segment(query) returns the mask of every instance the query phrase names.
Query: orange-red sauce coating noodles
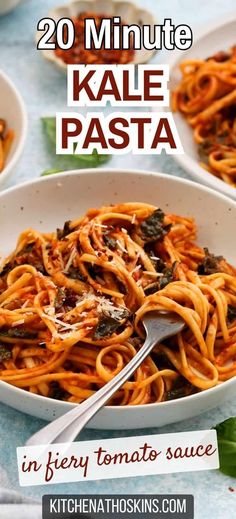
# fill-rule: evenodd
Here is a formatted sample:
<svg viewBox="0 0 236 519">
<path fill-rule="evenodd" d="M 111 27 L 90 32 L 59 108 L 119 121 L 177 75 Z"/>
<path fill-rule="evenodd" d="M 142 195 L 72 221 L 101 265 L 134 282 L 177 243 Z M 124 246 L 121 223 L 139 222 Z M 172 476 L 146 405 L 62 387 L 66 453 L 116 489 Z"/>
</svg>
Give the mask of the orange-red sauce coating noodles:
<svg viewBox="0 0 236 519">
<path fill-rule="evenodd" d="M 15 251 L 4 261 L 0 275 L 0 379 L 32 393 L 73 402 L 82 402 L 118 373 L 134 355 L 145 338 L 141 321 L 144 313 L 152 309 L 169 310 L 179 313 L 187 323 L 183 332 L 159 345 L 110 401 L 114 405 L 134 405 L 165 401 L 210 388 L 236 375 L 236 271 L 221 257 L 216 257 L 195 244 L 196 228 L 193 219 L 165 213 L 146 203 L 122 203 L 118 205 L 89 210 L 85 216 L 75 221 L 66 222 L 64 228 L 45 235 L 29 228 L 20 234 Z"/>
<path fill-rule="evenodd" d="M 176 89 L 172 94 L 172 106 L 174 111 L 180 111 L 192 127 L 194 132 L 194 138 L 198 146 L 201 164 L 205 169 L 232 186 L 236 188 L 236 45 L 228 52 L 219 52 L 206 60 L 192 60 L 184 61 L 180 66 L 182 78 Z"/>
</svg>

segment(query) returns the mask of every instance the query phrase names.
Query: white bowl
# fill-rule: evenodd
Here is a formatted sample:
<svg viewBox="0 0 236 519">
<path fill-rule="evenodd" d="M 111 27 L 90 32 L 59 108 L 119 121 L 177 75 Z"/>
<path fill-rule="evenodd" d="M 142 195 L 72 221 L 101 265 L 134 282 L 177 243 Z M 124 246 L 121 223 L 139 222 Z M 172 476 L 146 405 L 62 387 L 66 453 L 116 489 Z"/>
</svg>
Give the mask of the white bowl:
<svg viewBox="0 0 236 519">
<path fill-rule="evenodd" d="M 0 174 L 0 183 L 4 182 L 10 175 L 13 171 L 22 153 L 27 133 L 27 119 L 26 110 L 22 99 L 18 91 L 12 82 L 3 71 L 0 70 L 0 118 L 6 119 L 7 127 L 14 130 L 14 139 L 3 170 Z"/>
<path fill-rule="evenodd" d="M 22 0 L 0 0 L 0 15 L 4 15 L 8 13 L 17 7 L 18 4 L 22 2 Z"/>
<path fill-rule="evenodd" d="M 198 242 L 203 246 L 208 246 L 211 251 L 224 254 L 229 261 L 236 264 L 236 250 L 228 236 L 234 236 L 236 224 L 236 203 L 215 191 L 187 180 L 161 174 L 136 171 L 100 170 L 80 170 L 46 177 L 11 188 L 0 194 L 0 230 L 2 253 L 6 254 L 13 250 L 19 233 L 30 225 L 40 231 L 49 231 L 62 226 L 65 220 L 76 218 L 91 207 L 98 207 L 104 204 L 132 201 L 141 201 L 159 205 L 165 210 L 181 215 L 192 216 L 196 219 L 199 231 Z M 159 426 L 189 418 L 220 404 L 236 392 L 236 377 L 212 389 L 180 399 L 156 404 L 122 407 L 105 407 L 89 422 L 89 427 L 104 429 L 135 429 L 154 426 Z M 19 410 L 47 420 L 51 420 L 72 408 L 73 404 L 35 395 L 0 381 L 0 397 L 3 402 Z"/>
<path fill-rule="evenodd" d="M 133 24 L 140 25 L 146 24 L 152 26 L 156 23 L 154 17 L 148 10 L 139 8 L 136 4 L 131 1 L 121 0 L 71 0 L 67 5 L 59 6 L 51 10 L 48 14 L 49 17 L 57 21 L 65 17 L 69 18 L 78 16 L 81 12 L 87 12 L 105 15 L 108 17 L 120 16 L 122 20 L 129 25 Z M 154 54 L 156 50 L 146 50 L 143 46 L 141 49 L 135 51 L 134 58 L 130 63 L 140 64 L 149 61 Z M 58 58 L 53 50 L 42 50 L 42 53 L 45 58 L 56 65 L 60 70 L 67 71 L 67 66 L 62 59 Z M 38 31 L 36 34 L 37 43 L 42 36 L 42 32 Z"/>
<path fill-rule="evenodd" d="M 227 50 L 235 44 L 236 28 L 236 12 L 220 19 L 217 23 L 212 24 L 207 24 L 203 32 L 196 37 L 192 46 L 189 50 L 184 52 L 178 51 L 169 54 L 169 58 L 167 61 L 170 67 L 170 79 L 169 86 L 170 90 L 174 90 L 181 77 L 179 69 L 179 65 L 183 60 L 199 59 L 208 57 L 221 50 Z M 196 143 L 194 142 L 193 131 L 182 115 L 178 112 L 173 114 L 174 118 L 181 140 L 185 153 L 182 155 L 173 155 L 173 157 L 179 164 L 184 169 L 195 179 L 231 197 L 236 198 L 236 189 L 207 171 L 199 165 L 199 158 Z"/>
</svg>

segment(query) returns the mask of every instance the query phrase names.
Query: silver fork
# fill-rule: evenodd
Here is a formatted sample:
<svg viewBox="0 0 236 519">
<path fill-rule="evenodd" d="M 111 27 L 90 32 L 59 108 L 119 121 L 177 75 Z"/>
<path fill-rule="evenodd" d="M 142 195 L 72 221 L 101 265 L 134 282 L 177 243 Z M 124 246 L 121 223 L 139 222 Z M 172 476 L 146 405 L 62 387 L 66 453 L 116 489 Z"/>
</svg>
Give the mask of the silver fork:
<svg viewBox="0 0 236 519">
<path fill-rule="evenodd" d="M 56 443 L 72 442 L 91 419 L 107 402 L 120 387 L 126 382 L 152 350 L 157 343 L 182 331 L 185 325 L 184 321 L 178 314 L 170 313 L 164 313 L 153 311 L 146 314 L 143 320 L 143 324 L 146 331 L 146 339 L 143 345 L 132 359 L 117 375 L 98 391 L 82 403 L 52 422 L 30 437 L 26 444 L 27 446 Z"/>
</svg>

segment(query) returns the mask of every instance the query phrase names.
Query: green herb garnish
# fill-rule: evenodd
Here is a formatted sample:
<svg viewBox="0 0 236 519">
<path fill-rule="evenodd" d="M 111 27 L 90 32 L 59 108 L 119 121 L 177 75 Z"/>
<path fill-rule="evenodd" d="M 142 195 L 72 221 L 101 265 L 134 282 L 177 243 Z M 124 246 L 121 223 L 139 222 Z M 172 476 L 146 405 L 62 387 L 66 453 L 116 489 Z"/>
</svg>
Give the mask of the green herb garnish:
<svg viewBox="0 0 236 519">
<path fill-rule="evenodd" d="M 174 277 L 177 265 L 178 262 L 174 262 L 172 266 L 170 267 L 166 267 L 162 272 L 163 276 L 159 278 L 159 288 L 160 290 L 164 288 L 170 283 L 174 281 Z"/>
<path fill-rule="evenodd" d="M 57 240 L 63 240 L 66 236 L 72 232 L 70 228 L 71 221 L 69 220 L 64 223 L 63 229 L 57 229 Z"/>
<path fill-rule="evenodd" d="M 4 277 L 3 276 L 8 274 L 12 269 L 13 267 L 13 263 L 9 262 L 7 262 L 4 266 L 0 273 L 0 277 Z"/>
<path fill-rule="evenodd" d="M 96 148 L 92 154 L 80 155 L 75 154 L 67 155 L 56 155 L 56 117 L 43 117 L 42 120 L 43 130 L 47 140 L 48 150 L 51 155 L 52 155 L 53 161 L 52 167 L 44 171 L 40 176 L 45 176 L 54 174 L 59 173 L 63 171 L 70 170 L 77 168 L 95 168 L 100 166 L 105 163 L 110 159 L 110 155 L 98 154 Z"/>
<path fill-rule="evenodd" d="M 142 235 L 142 238 L 145 243 L 150 243 L 158 240 L 162 240 L 169 231 L 172 225 L 164 225 L 164 217 L 165 217 L 164 213 L 161 209 L 157 209 L 145 220 L 141 223 L 140 227 Z"/>
<path fill-rule="evenodd" d="M 204 248 L 205 256 L 205 257 L 200 265 L 199 263 L 198 269 L 198 273 L 201 275 L 210 275 L 219 272 L 221 272 L 221 269 L 220 262 L 224 259 L 223 256 L 216 256 L 213 254 L 209 252 L 208 248 Z"/>
<path fill-rule="evenodd" d="M 232 417 L 215 426 L 217 433 L 220 463 L 220 470 L 225 474 L 232 477 L 236 478 L 236 417 Z"/>
<path fill-rule="evenodd" d="M 230 322 L 234 321 L 236 318 L 236 307 L 235 307 L 232 305 L 228 305 L 227 320 Z"/>
<path fill-rule="evenodd" d="M 112 317 L 108 316 L 102 316 L 99 320 L 99 321 L 96 327 L 93 337 L 96 341 L 97 340 L 103 339 L 109 337 L 118 329 L 121 324 L 122 323 L 118 320 Z"/>
<path fill-rule="evenodd" d="M 0 347 L 0 362 L 2 362 L 6 360 L 9 360 L 11 358 L 12 354 L 11 353 L 11 349 L 10 351 L 8 347 L 7 349 L 7 346 L 1 344 Z"/>
<path fill-rule="evenodd" d="M 70 266 L 70 267 L 66 275 L 70 278 L 73 279 L 78 280 L 84 282 L 86 282 L 86 278 L 81 272 L 79 268 L 80 267 L 76 267 Z"/>
<path fill-rule="evenodd" d="M 8 329 L 10 330 L 1 330 L 0 332 L 0 336 L 5 337 L 15 338 L 22 339 L 27 339 L 32 340 L 37 338 L 39 333 L 15 327 L 13 328 Z"/>
</svg>

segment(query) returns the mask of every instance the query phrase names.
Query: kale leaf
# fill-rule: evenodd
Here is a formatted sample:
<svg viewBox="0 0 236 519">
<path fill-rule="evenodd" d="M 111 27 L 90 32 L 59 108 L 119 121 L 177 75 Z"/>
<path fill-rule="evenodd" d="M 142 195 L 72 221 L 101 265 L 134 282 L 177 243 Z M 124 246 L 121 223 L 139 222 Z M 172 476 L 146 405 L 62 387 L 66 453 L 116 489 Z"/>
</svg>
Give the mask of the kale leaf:
<svg viewBox="0 0 236 519">
<path fill-rule="evenodd" d="M 176 269 L 178 263 L 176 260 L 171 267 L 166 267 L 162 272 L 163 276 L 160 277 L 159 282 L 159 288 L 160 290 L 164 288 L 170 283 L 174 281 L 174 277 Z"/>
<path fill-rule="evenodd" d="M 0 336 L 15 338 L 24 339 L 35 339 L 38 337 L 38 333 L 33 331 L 26 330 L 22 328 L 19 328 L 15 327 L 8 330 L 0 330 Z"/>
<path fill-rule="evenodd" d="M 96 340 L 105 339 L 103 338 L 109 337 L 118 329 L 121 324 L 120 320 L 118 320 L 110 316 L 102 315 L 100 318 L 95 330 L 93 337 Z"/>
<path fill-rule="evenodd" d="M 79 268 L 80 267 L 76 267 L 70 266 L 70 267 L 66 275 L 72 279 L 79 280 L 85 282 L 86 280 L 85 276 L 82 274 Z"/>
<path fill-rule="evenodd" d="M 174 262 L 172 266 L 170 267 L 166 267 L 162 270 L 162 274 L 163 274 L 157 281 L 148 286 L 144 289 L 146 295 L 150 295 L 164 288 L 170 283 L 174 281 L 175 277 L 175 273 L 178 262 Z"/>
<path fill-rule="evenodd" d="M 213 254 L 209 252 L 208 248 L 204 248 L 205 256 L 202 262 L 202 263 L 199 264 L 198 269 L 198 274 L 203 275 L 210 275 L 219 272 L 221 272 L 221 269 L 220 262 L 224 259 L 223 256 L 216 256 Z"/>
<path fill-rule="evenodd" d="M 109 233 L 105 233 L 104 235 L 103 233 L 103 239 L 106 246 L 107 244 L 107 248 L 108 247 L 112 250 L 114 250 L 116 247 L 117 242 L 116 241 Z"/>
<path fill-rule="evenodd" d="M 10 359 L 12 355 L 11 350 L 4 345 L 2 343 L 0 346 L 0 362 L 7 360 L 9 360 Z"/>
<path fill-rule="evenodd" d="M 164 216 L 165 218 L 164 212 L 160 209 L 156 209 L 148 218 L 141 223 L 140 227 L 142 234 L 142 238 L 145 243 L 150 243 L 158 240 L 162 240 L 169 231 L 172 225 L 164 225 Z"/>
<path fill-rule="evenodd" d="M 67 235 L 71 233 L 71 231 L 70 227 L 71 221 L 69 220 L 64 223 L 63 229 L 57 229 L 57 239 L 60 240 L 64 239 Z"/>
<path fill-rule="evenodd" d="M 234 321 L 236 318 L 236 307 L 235 307 L 232 305 L 228 305 L 227 320 L 230 322 Z"/>
<path fill-rule="evenodd" d="M 54 305 L 56 310 L 60 310 L 63 305 L 65 301 L 66 297 L 65 291 L 60 287 L 58 287 L 57 294 L 55 298 L 55 300 Z"/>
<path fill-rule="evenodd" d="M 7 262 L 4 266 L 0 273 L 0 277 L 4 277 L 3 276 L 8 274 L 12 269 L 14 265 L 12 262 Z"/>
</svg>

